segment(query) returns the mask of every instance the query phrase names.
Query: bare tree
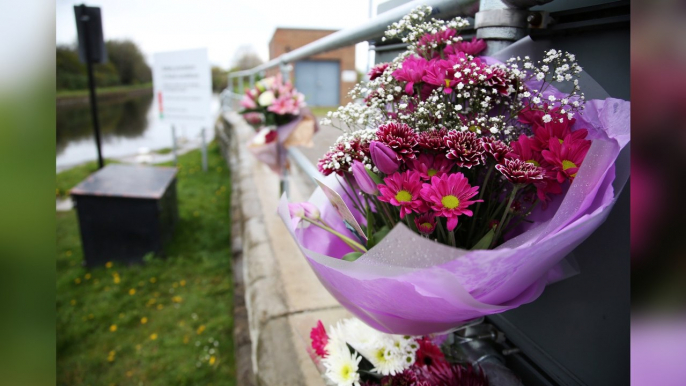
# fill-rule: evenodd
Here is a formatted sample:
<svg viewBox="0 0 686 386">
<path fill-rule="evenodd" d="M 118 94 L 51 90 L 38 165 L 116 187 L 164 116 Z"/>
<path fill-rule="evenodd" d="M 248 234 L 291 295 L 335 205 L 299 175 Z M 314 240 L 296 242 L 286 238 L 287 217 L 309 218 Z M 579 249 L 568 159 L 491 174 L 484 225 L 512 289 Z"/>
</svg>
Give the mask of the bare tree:
<svg viewBox="0 0 686 386">
<path fill-rule="evenodd" d="M 252 45 L 241 45 L 236 51 L 233 58 L 232 63 L 232 70 L 244 70 L 252 68 L 257 66 L 263 63 L 262 59 L 259 56 Z"/>
</svg>

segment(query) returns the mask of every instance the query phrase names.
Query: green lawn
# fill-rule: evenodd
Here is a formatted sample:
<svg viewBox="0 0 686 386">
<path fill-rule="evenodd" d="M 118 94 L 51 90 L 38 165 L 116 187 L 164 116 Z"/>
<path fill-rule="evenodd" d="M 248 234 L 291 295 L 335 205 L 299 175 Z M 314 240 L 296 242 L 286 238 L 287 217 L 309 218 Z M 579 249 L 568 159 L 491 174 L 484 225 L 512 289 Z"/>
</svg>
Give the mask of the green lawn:
<svg viewBox="0 0 686 386">
<path fill-rule="evenodd" d="M 193 151 L 179 158 L 178 195 L 180 219 L 166 258 L 146 256 L 147 264 L 129 267 L 114 263 L 98 268 L 84 268 L 76 215 L 74 211 L 57 213 L 56 281 L 57 297 L 57 385 L 235 385 L 235 373 L 233 353 L 232 287 L 229 204 L 230 176 L 217 145 L 212 143 L 208 153 L 209 172 L 202 173 L 200 151 Z M 58 187 L 76 183 L 89 172 L 87 167 L 64 172 L 57 176 Z"/>
<path fill-rule="evenodd" d="M 146 84 L 130 85 L 118 86 L 99 88 L 96 89 L 96 94 L 101 95 L 113 93 L 118 93 L 126 91 L 131 91 L 141 89 L 152 89 L 152 83 L 144 83 Z M 89 95 L 89 90 L 85 89 L 86 90 L 56 90 L 56 98 L 71 97 L 83 97 Z"/>
</svg>

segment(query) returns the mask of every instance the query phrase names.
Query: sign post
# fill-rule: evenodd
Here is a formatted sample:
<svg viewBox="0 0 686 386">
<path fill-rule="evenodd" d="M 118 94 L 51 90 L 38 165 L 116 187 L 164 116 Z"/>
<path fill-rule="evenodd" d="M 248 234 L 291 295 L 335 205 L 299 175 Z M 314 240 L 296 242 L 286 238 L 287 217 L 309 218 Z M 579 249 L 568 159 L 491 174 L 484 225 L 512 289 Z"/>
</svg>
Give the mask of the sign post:
<svg viewBox="0 0 686 386">
<path fill-rule="evenodd" d="M 176 163 L 177 154 L 176 127 L 193 127 L 202 129 L 201 133 L 202 151 L 206 155 L 206 144 L 204 136 L 204 129 L 211 126 L 210 106 L 211 102 L 211 73 L 206 48 L 159 53 L 154 55 L 153 64 L 153 85 L 159 121 L 171 125 L 174 158 Z M 202 169 L 206 170 L 205 161 Z"/>
<path fill-rule="evenodd" d="M 104 164 L 101 148 L 101 140 L 99 123 L 97 106 L 96 87 L 93 72 L 93 63 L 103 63 L 107 61 L 107 57 L 102 28 L 101 15 L 100 8 L 94 7 L 88 7 L 83 4 L 74 7 L 77 28 L 79 47 L 79 55 L 80 61 L 86 63 L 88 80 L 91 111 L 97 151 L 99 169 L 103 168 Z"/>
</svg>

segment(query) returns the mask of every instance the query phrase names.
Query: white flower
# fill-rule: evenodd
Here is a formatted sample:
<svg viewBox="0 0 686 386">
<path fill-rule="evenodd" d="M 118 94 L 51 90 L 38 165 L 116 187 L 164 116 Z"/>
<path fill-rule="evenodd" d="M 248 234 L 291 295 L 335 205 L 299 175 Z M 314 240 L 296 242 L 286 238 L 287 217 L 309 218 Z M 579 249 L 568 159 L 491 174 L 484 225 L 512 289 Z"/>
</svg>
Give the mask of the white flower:
<svg viewBox="0 0 686 386">
<path fill-rule="evenodd" d="M 275 99 L 275 94 L 271 91 L 267 91 L 263 93 L 258 97 L 258 103 L 262 106 L 269 106 L 273 103 Z"/>
<path fill-rule="evenodd" d="M 549 114 L 545 114 L 542 118 L 543 122 L 547 123 L 551 122 L 552 118 Z"/>
<path fill-rule="evenodd" d="M 263 128 L 256 134 L 252 141 L 252 144 L 257 146 L 261 146 L 266 144 L 266 136 L 270 131 L 269 129 Z"/>
<path fill-rule="evenodd" d="M 321 361 L 326 369 L 325 375 L 338 386 L 360 386 L 359 362 L 363 359 L 359 355 L 351 353 L 346 346 L 341 347 L 335 351 L 329 351 L 327 344 L 327 349 L 328 355 Z"/>
</svg>

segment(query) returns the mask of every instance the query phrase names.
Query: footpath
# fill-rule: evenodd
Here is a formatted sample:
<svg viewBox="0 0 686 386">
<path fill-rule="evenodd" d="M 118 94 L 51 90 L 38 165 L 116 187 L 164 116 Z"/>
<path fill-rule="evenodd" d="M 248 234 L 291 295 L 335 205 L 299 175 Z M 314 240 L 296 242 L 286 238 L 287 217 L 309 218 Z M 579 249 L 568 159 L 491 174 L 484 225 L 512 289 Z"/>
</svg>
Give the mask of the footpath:
<svg viewBox="0 0 686 386">
<path fill-rule="evenodd" d="M 216 136 L 232 171 L 233 189 L 232 200 L 234 276 L 235 284 L 234 305 L 236 358 L 238 385 L 323 385 L 324 381 L 309 355 L 310 329 L 321 319 L 326 327 L 350 315 L 321 285 L 276 212 L 280 197 L 278 176 L 258 161 L 247 151 L 246 144 L 254 132 L 237 113 L 230 112 L 223 114 L 222 124 L 216 126 Z M 289 193 L 291 201 L 305 201 L 314 190 L 313 182 L 293 165 L 289 177 Z M 317 135 L 316 148 L 302 150 L 311 161 L 322 154 L 339 134 L 334 129 L 325 128 Z"/>
</svg>

